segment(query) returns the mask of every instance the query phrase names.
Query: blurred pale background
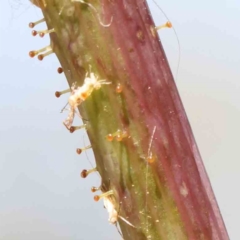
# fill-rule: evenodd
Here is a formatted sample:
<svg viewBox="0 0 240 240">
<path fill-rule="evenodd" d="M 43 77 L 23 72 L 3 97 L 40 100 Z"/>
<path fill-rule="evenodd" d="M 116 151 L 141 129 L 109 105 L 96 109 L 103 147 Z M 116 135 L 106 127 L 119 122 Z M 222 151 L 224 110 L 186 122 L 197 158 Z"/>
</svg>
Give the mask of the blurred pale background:
<svg viewBox="0 0 240 240">
<path fill-rule="evenodd" d="M 67 96 L 57 99 L 54 95 L 54 91 L 68 87 L 63 75 L 57 75 L 56 70 L 59 65 L 58 61 L 53 54 L 42 62 L 28 57 L 28 51 L 42 47 L 50 43 L 48 38 L 31 37 L 31 31 L 28 27 L 28 22 L 41 19 L 41 13 L 27 1 L 21 0 L 1 1 L 0 10 L 0 67 L 1 71 L 0 86 L 0 202 L 0 240 L 64 240 L 68 239 L 77 240 L 100 240 L 121 239 L 115 227 L 107 224 L 108 215 L 101 202 L 95 203 L 90 188 L 99 185 L 100 179 L 96 173 L 85 179 L 80 179 L 79 172 L 84 168 L 91 168 L 85 154 L 77 156 L 74 149 L 87 145 L 88 141 L 83 131 L 79 131 L 75 134 L 69 134 L 61 123 L 67 115 L 58 113 L 67 101 Z M 240 84 L 239 80 L 240 74 L 240 2 L 236 0 L 209 0 L 196 1 L 156 0 L 174 25 L 181 43 L 181 59 L 177 79 L 177 84 L 208 172 L 231 239 L 240 240 L 239 224 L 240 208 L 240 153 L 239 149 L 240 123 Z M 176 73 L 179 52 L 176 37 L 170 28 L 160 32 L 161 37 L 174 73 Z M 164 16 L 156 6 L 149 0 L 157 25 L 167 22 Z M 89 160 L 95 163 L 92 154 L 88 151 Z M 42 24 L 39 29 L 45 29 Z"/>
</svg>

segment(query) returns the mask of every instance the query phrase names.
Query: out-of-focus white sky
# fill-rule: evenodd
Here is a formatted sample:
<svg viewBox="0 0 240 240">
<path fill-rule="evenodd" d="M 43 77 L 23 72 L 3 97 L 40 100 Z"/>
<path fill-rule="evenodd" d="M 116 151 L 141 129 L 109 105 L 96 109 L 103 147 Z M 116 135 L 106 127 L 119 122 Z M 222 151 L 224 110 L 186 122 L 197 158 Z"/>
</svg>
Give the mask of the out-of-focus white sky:
<svg viewBox="0 0 240 240">
<path fill-rule="evenodd" d="M 121 239 L 114 226 L 109 225 L 107 221 L 108 216 L 101 202 L 95 203 L 90 188 L 99 185 L 100 179 L 97 174 L 93 174 L 86 179 L 81 179 L 78 174 L 82 169 L 91 167 L 84 154 L 77 156 L 74 150 L 88 143 L 83 130 L 71 135 L 61 124 L 67 113 L 59 114 L 61 109 L 67 101 L 67 97 L 56 99 L 53 92 L 67 88 L 67 84 L 63 75 L 57 75 L 56 70 L 59 65 L 57 58 L 52 54 L 42 62 L 28 57 L 28 51 L 48 45 L 49 38 L 32 37 L 27 23 L 41 18 L 40 11 L 23 0 L 1 1 L 0 14 L 0 67 L 1 71 L 0 86 L 0 202 L 0 239 L 9 240 L 42 240 L 69 239 L 96 240 Z M 177 84 L 208 172 L 231 239 L 240 240 L 239 226 L 240 206 L 240 153 L 239 148 L 240 124 L 240 57 L 240 34 L 239 30 L 240 14 L 240 2 L 236 0 L 189 1 L 181 2 L 174 0 L 162 1 L 156 0 L 168 16 L 176 29 L 181 45 L 181 59 L 177 79 Z M 177 73 L 178 49 L 176 37 L 170 28 L 160 31 L 161 38 L 174 73 Z M 158 25 L 167 22 L 160 10 L 149 0 L 152 11 Z M 90 161 L 94 162 L 91 152 L 87 151 Z"/>
</svg>

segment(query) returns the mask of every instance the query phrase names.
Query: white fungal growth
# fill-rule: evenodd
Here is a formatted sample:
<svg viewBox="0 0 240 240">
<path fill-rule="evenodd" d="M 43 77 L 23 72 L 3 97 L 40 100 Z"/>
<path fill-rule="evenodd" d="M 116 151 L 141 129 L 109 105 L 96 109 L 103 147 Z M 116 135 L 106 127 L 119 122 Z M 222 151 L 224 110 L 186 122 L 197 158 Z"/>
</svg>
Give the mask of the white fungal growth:
<svg viewBox="0 0 240 240">
<path fill-rule="evenodd" d="M 118 220 L 118 218 L 119 218 L 132 227 L 135 228 L 135 226 L 128 221 L 126 219 L 119 215 L 114 206 L 114 205 L 109 197 L 104 197 L 103 200 L 104 206 L 106 209 L 109 215 L 108 221 L 112 224 L 116 224 Z"/>
<path fill-rule="evenodd" d="M 70 128 L 72 125 L 75 114 L 75 109 L 73 108 L 71 108 L 70 107 L 68 116 L 63 123 L 66 127 L 69 131 L 70 129 Z"/>
<path fill-rule="evenodd" d="M 104 207 L 105 207 L 109 215 L 108 221 L 110 221 L 108 222 L 112 224 L 116 224 L 116 223 L 118 219 L 118 214 L 113 204 L 108 197 L 104 197 L 103 200 Z"/>
<path fill-rule="evenodd" d="M 71 88 L 71 95 L 68 100 L 68 103 L 70 107 L 69 112 L 69 114 L 67 118 L 63 123 L 67 128 L 68 129 L 70 129 L 71 126 L 73 121 L 76 110 L 76 108 L 92 94 L 93 90 L 96 90 L 100 89 L 103 84 L 111 84 L 111 82 L 107 82 L 106 80 L 98 80 L 98 77 L 92 72 L 88 73 L 86 73 L 85 79 L 83 84 L 81 87 L 77 87 L 76 89 L 76 84 L 73 84 Z"/>
<path fill-rule="evenodd" d="M 83 84 L 81 87 L 75 88 L 75 85 L 72 86 L 72 94 L 69 98 L 69 105 L 75 109 L 77 107 L 84 101 L 92 94 L 93 90 L 97 90 L 100 89 L 103 84 L 111 84 L 111 82 L 107 82 L 106 80 L 98 80 L 98 78 L 92 71 L 91 73 L 87 73 Z"/>
</svg>

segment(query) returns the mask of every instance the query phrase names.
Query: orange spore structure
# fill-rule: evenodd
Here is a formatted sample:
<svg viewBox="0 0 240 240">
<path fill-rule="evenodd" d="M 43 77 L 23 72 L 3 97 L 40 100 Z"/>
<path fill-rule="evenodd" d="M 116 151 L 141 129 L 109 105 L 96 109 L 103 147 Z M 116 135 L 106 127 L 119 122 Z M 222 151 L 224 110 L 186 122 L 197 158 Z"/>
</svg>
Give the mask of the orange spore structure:
<svg viewBox="0 0 240 240">
<path fill-rule="evenodd" d="M 156 159 L 155 160 L 155 156 L 151 156 L 147 158 L 147 162 L 151 164 L 152 163 L 154 163 Z"/>
<path fill-rule="evenodd" d="M 61 95 L 62 94 L 58 91 L 57 92 L 56 90 L 55 95 L 58 99 Z"/>
<path fill-rule="evenodd" d="M 92 187 L 91 190 L 91 192 L 95 192 L 99 190 L 99 188 L 97 187 Z"/>
<path fill-rule="evenodd" d="M 118 93 L 121 93 L 123 90 L 123 86 L 119 83 L 118 83 L 115 90 L 117 94 Z"/>
<path fill-rule="evenodd" d="M 77 154 L 81 155 L 80 154 L 82 153 L 82 149 L 81 148 L 77 148 L 76 150 Z"/>
<path fill-rule="evenodd" d="M 81 173 L 81 177 L 84 178 L 86 178 L 88 174 L 88 172 L 85 168 Z"/>
<path fill-rule="evenodd" d="M 61 67 L 60 66 L 57 70 L 57 71 L 60 75 L 63 71 L 63 68 Z"/>
<path fill-rule="evenodd" d="M 118 141 L 122 141 L 123 137 L 120 133 L 119 135 L 116 136 L 116 140 Z"/>
<path fill-rule="evenodd" d="M 154 29 L 157 30 L 158 30 L 166 28 L 172 28 L 172 23 L 169 21 L 166 22 L 166 23 L 160 26 L 158 26 Z"/>
<path fill-rule="evenodd" d="M 94 197 L 94 201 L 96 201 L 96 202 L 100 200 L 100 196 L 99 195 L 95 195 Z"/>
<path fill-rule="evenodd" d="M 39 32 L 39 36 L 42 37 L 46 36 L 45 35 L 45 33 L 43 32 Z"/>
<path fill-rule="evenodd" d="M 75 131 L 86 127 L 86 125 L 84 124 L 80 126 L 68 126 L 67 129 L 69 129 L 70 133 L 73 133 Z M 91 148 L 91 146 L 87 146 L 87 147 L 80 149 L 83 151 L 87 149 Z"/>
<path fill-rule="evenodd" d="M 46 20 L 43 18 L 35 22 L 30 22 L 29 24 L 29 28 L 33 28 L 40 23 L 44 22 Z"/>
<path fill-rule="evenodd" d="M 46 56 L 52 53 L 53 53 L 53 51 L 51 47 L 52 46 L 48 46 L 43 48 L 42 49 L 30 51 L 29 54 L 29 56 L 33 58 L 34 57 L 38 54 L 42 52 L 46 52 L 44 54 L 38 55 L 38 59 L 41 60 Z"/>
<path fill-rule="evenodd" d="M 81 97 L 83 101 L 84 100 L 88 97 L 88 94 L 85 92 L 81 93 Z"/>
<path fill-rule="evenodd" d="M 169 21 L 167 21 L 165 25 L 167 26 L 165 27 L 172 28 L 172 23 Z"/>
<path fill-rule="evenodd" d="M 38 56 L 38 60 L 42 61 L 44 57 L 44 56 L 45 55 L 41 54 L 39 55 Z"/>
<path fill-rule="evenodd" d="M 106 137 L 107 140 L 109 141 L 113 141 L 114 137 L 112 134 L 108 134 Z"/>
<path fill-rule="evenodd" d="M 32 31 L 32 36 L 35 36 L 39 33 L 35 30 Z"/>
<path fill-rule="evenodd" d="M 111 134 L 111 133 L 106 136 L 106 139 L 109 141 L 113 141 L 113 140 L 115 136 L 116 141 L 120 141 L 119 142 L 123 140 L 123 138 L 127 137 L 128 135 L 127 131 L 123 130 L 123 131 L 119 129 L 116 131 L 117 132 Z"/>
<path fill-rule="evenodd" d="M 32 29 L 35 25 L 35 23 L 31 22 L 29 24 L 30 29 L 31 27 Z"/>
<path fill-rule="evenodd" d="M 76 130 L 76 127 L 72 126 L 71 126 L 69 130 L 71 134 L 72 133 Z"/>
<path fill-rule="evenodd" d="M 30 51 L 29 54 L 30 57 L 32 58 L 36 56 L 38 52 L 36 51 Z"/>
</svg>

